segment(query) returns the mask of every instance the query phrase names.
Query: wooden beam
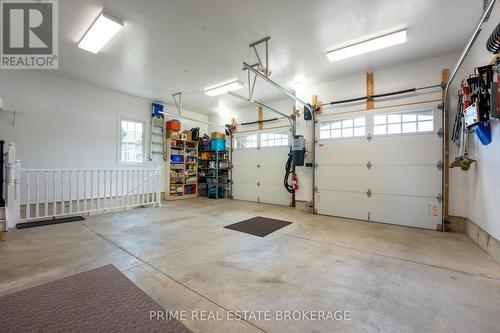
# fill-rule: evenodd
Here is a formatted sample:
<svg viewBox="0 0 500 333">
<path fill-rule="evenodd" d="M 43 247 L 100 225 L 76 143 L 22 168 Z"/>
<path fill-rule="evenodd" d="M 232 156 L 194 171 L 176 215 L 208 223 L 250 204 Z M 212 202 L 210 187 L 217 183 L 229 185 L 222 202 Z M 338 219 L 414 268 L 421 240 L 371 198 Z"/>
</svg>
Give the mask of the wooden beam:
<svg viewBox="0 0 500 333">
<path fill-rule="evenodd" d="M 263 122 L 262 124 L 263 118 L 263 109 L 260 105 L 258 108 L 258 118 L 259 122 L 258 129 L 261 130 L 263 129 Z"/>
<path fill-rule="evenodd" d="M 232 132 L 235 133 L 237 132 L 237 125 L 236 120 L 235 118 L 231 118 L 231 124 Z"/>
<path fill-rule="evenodd" d="M 313 95 L 311 100 L 311 104 L 315 113 L 315 115 L 317 115 L 321 114 L 321 107 L 318 107 L 319 104 L 317 95 Z"/>
<path fill-rule="evenodd" d="M 444 187 L 443 202 L 444 220 L 448 221 L 449 211 L 449 165 L 450 161 L 449 156 L 449 142 L 448 138 L 449 128 L 449 115 L 448 108 L 446 108 L 444 118 L 445 124 L 442 125 L 444 129 L 444 141 L 445 161 L 443 161 L 444 167 Z M 449 79 L 449 69 L 442 69 L 442 104 L 444 108 L 445 102 L 445 86 Z M 446 225 L 444 222 L 441 230 L 446 231 Z"/>
<path fill-rule="evenodd" d="M 366 94 L 367 96 L 371 96 L 374 95 L 374 77 L 373 72 L 370 72 L 366 73 Z M 366 108 L 367 110 L 371 110 L 374 109 L 374 101 L 369 99 L 367 99 Z"/>
</svg>

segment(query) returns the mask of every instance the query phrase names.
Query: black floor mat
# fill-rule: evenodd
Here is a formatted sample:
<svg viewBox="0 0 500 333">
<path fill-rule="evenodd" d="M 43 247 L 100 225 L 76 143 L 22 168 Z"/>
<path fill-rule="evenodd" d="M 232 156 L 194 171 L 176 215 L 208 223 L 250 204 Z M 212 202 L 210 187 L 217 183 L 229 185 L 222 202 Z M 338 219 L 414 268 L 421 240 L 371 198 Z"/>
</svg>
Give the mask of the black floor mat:
<svg viewBox="0 0 500 333">
<path fill-rule="evenodd" d="M 74 217 L 69 217 L 56 219 L 52 219 L 39 221 L 30 222 L 18 223 L 16 224 L 16 228 L 19 229 L 31 228 L 35 227 L 51 225 L 58 224 L 67 223 L 69 222 L 82 221 L 86 219 L 81 216 L 72 216 Z"/>
<path fill-rule="evenodd" d="M 279 220 L 262 217 L 257 217 L 240 222 L 223 227 L 225 228 L 261 237 L 264 237 L 293 223 L 290 222 Z"/>
</svg>

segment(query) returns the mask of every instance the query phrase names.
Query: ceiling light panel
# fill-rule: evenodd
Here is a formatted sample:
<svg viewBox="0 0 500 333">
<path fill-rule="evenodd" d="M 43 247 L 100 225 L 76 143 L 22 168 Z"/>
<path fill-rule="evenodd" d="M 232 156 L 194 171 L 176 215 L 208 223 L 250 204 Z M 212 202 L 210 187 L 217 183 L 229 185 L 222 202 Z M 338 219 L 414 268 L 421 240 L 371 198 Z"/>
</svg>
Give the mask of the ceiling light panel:
<svg viewBox="0 0 500 333">
<path fill-rule="evenodd" d="M 376 37 L 357 43 L 327 52 L 328 59 L 332 62 L 341 60 L 372 52 L 378 50 L 392 46 L 404 43 L 407 41 L 407 29 L 399 30 L 398 31 L 386 34 Z"/>
<path fill-rule="evenodd" d="M 102 12 L 93 23 L 85 34 L 82 39 L 78 44 L 78 47 L 88 51 L 92 53 L 96 54 L 119 32 L 123 27 L 123 23 L 117 19 L 103 12 Z"/>
</svg>

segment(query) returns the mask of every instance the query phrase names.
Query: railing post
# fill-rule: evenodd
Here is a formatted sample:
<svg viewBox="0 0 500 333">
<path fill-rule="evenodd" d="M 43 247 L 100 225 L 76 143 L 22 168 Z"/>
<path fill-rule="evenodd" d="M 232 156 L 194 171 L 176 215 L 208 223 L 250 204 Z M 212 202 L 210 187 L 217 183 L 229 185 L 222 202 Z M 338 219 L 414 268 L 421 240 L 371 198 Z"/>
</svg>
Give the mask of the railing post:
<svg viewBox="0 0 500 333">
<path fill-rule="evenodd" d="M 157 198 L 157 202 L 156 206 L 159 207 L 161 206 L 161 170 L 161 166 L 157 166 L 156 173 L 156 184 Z"/>
<path fill-rule="evenodd" d="M 20 188 L 21 166 L 20 161 L 16 159 L 16 148 L 14 143 L 11 143 L 8 148 L 7 163 L 7 188 L 6 199 L 7 199 L 5 212 L 6 216 L 6 224 L 4 228 L 6 232 L 8 230 L 6 229 L 14 227 L 18 223 L 20 216 Z"/>
</svg>

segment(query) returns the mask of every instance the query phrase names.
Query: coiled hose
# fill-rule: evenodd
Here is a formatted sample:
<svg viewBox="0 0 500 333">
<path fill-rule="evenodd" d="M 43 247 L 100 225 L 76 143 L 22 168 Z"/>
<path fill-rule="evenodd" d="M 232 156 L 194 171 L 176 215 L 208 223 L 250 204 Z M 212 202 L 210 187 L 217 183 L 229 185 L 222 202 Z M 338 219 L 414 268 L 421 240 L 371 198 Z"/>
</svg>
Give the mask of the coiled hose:
<svg viewBox="0 0 500 333">
<path fill-rule="evenodd" d="M 486 44 L 486 47 L 488 51 L 494 54 L 496 54 L 500 52 L 500 23 L 499 23 L 490 36 Z"/>
<path fill-rule="evenodd" d="M 284 186 L 289 193 L 294 193 L 295 191 L 293 186 L 294 185 L 289 183 L 289 179 L 291 174 L 295 172 L 295 167 L 293 164 L 293 154 L 291 148 L 290 151 L 288 155 L 288 159 L 285 168 Z"/>
</svg>

